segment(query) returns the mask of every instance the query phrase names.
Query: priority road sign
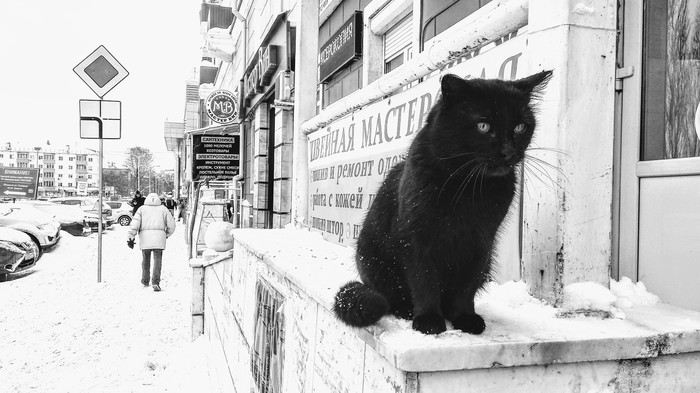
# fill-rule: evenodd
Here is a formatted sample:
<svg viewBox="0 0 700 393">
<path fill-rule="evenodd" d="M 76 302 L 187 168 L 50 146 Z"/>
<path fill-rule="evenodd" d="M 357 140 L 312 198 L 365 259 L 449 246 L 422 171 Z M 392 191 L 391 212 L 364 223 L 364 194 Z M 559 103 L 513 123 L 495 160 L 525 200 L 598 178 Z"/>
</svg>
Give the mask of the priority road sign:
<svg viewBox="0 0 700 393">
<path fill-rule="evenodd" d="M 121 139 L 121 101 L 97 100 L 79 100 L 80 114 L 80 139 Z"/>
<path fill-rule="evenodd" d="M 95 93 L 98 97 L 102 98 L 113 88 L 129 75 L 129 73 L 104 46 L 101 45 L 76 66 L 73 70 Z"/>
</svg>

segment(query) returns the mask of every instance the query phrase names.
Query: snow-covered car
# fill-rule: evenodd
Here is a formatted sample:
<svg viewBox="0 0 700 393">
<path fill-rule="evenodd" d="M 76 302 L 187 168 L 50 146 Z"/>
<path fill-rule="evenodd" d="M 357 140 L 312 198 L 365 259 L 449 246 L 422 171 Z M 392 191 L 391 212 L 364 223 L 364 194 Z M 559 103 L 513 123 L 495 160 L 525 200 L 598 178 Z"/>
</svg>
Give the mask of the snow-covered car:
<svg viewBox="0 0 700 393">
<path fill-rule="evenodd" d="M 111 207 L 113 212 L 113 216 L 116 217 L 116 221 L 122 226 L 126 226 L 130 225 L 133 215 L 133 208 L 128 202 L 120 201 L 107 201 L 106 203 Z"/>
<path fill-rule="evenodd" d="M 41 250 L 33 240 L 25 233 L 16 229 L 0 227 L 0 281 L 4 280 L 9 273 L 16 273 L 31 268 L 36 264 L 41 255 Z"/>
<path fill-rule="evenodd" d="M 21 200 L 12 205 L 20 208 L 24 206 L 28 206 L 34 208 L 52 216 L 60 223 L 61 230 L 63 230 L 74 236 L 79 236 L 86 235 L 91 233 L 91 228 L 87 221 L 90 219 L 97 220 L 97 216 L 85 212 L 77 206 L 52 203 L 47 201 L 31 200 Z M 88 219 L 88 215 L 93 216 Z"/>
<path fill-rule="evenodd" d="M 13 204 L 0 204 L 0 227 L 13 228 L 21 231 L 30 236 L 32 240 L 38 245 L 40 249 L 45 250 L 56 244 L 60 238 L 60 223 L 51 216 L 29 206 L 21 208 L 13 207 Z"/>
<path fill-rule="evenodd" d="M 79 207 L 84 211 L 93 214 L 100 215 L 99 200 L 98 198 L 90 197 L 61 197 L 59 198 L 53 198 L 49 200 L 51 202 L 66 205 L 75 205 Z M 106 222 L 107 229 L 114 224 L 115 220 L 111 207 L 103 201 L 102 208 L 102 215 Z"/>
</svg>

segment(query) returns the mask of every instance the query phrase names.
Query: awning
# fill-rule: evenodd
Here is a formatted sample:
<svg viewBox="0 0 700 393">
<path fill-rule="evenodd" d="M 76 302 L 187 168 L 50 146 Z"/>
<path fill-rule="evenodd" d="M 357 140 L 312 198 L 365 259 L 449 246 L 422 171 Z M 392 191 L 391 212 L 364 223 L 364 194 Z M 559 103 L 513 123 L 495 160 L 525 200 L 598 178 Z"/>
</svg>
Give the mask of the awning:
<svg viewBox="0 0 700 393">
<path fill-rule="evenodd" d="M 184 131 L 185 135 L 192 134 L 203 135 L 201 134 L 214 135 L 236 135 L 240 132 L 238 123 L 231 124 L 217 124 L 202 128 Z"/>
</svg>

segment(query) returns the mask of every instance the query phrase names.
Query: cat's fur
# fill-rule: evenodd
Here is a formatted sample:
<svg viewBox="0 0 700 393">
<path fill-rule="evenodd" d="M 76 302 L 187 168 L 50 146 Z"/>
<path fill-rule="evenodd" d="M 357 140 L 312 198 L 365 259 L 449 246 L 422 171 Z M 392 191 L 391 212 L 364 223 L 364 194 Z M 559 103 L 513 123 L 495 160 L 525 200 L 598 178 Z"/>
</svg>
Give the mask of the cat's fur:
<svg viewBox="0 0 700 393">
<path fill-rule="evenodd" d="M 474 79 L 466 80 L 453 75 L 444 75 L 441 81 L 442 96 L 430 111 L 426 124 L 416 136 L 410 147 L 406 160 L 393 168 L 384 180 L 366 217 L 357 243 L 356 262 L 362 282 L 353 281 L 342 287 L 335 297 L 334 312 L 344 322 L 352 326 L 368 326 L 390 313 L 402 318 L 413 319 L 413 328 L 427 334 L 435 334 L 445 331 L 445 319 L 451 321 L 454 327 L 477 335 L 485 329 L 484 320 L 474 311 L 474 296 L 490 278 L 493 248 L 499 227 L 506 215 L 516 192 L 516 166 L 520 163 L 531 140 L 536 124 L 531 101 L 550 79 L 552 71 L 545 71 L 516 81 Z"/>
</svg>

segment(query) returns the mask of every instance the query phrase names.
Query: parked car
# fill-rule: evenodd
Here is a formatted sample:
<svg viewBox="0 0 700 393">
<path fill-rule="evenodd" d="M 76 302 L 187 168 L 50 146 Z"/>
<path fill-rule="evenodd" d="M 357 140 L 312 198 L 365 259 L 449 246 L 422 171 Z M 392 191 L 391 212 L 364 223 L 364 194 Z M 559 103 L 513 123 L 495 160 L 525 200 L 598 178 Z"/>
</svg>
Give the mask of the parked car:
<svg viewBox="0 0 700 393">
<path fill-rule="evenodd" d="M 116 217 L 116 221 L 122 226 L 126 226 L 130 225 L 133 215 L 133 208 L 128 202 L 120 201 L 107 201 L 106 203 L 111 207 L 113 212 L 113 216 Z"/>
<path fill-rule="evenodd" d="M 63 230 L 74 236 L 81 236 L 91 233 L 91 227 L 88 223 L 88 220 L 94 220 L 96 226 L 97 220 L 97 216 L 85 212 L 77 206 L 52 203 L 47 201 L 31 200 L 22 200 L 12 205 L 20 208 L 24 206 L 28 206 L 34 208 L 52 216 L 60 223 L 61 230 Z M 93 217 L 90 218 L 86 217 L 89 215 Z"/>
<path fill-rule="evenodd" d="M 51 216 L 36 209 L 27 206 L 22 208 L 13 207 L 14 204 L 0 204 L 0 227 L 12 228 L 22 231 L 31 237 L 41 250 L 45 250 L 55 245 L 60 240 L 60 223 Z"/>
<path fill-rule="evenodd" d="M 33 240 L 25 233 L 16 229 L 0 227 L 0 281 L 4 280 L 9 273 L 16 273 L 31 268 L 36 264 L 41 255 L 41 250 Z"/>
<path fill-rule="evenodd" d="M 60 198 L 53 198 L 49 200 L 50 202 L 68 205 L 75 205 L 80 207 L 83 211 L 94 214 L 100 215 L 99 200 L 98 198 L 90 197 L 62 197 Z M 108 229 L 115 221 L 111 207 L 103 201 L 102 208 L 102 215 L 106 222 Z"/>
</svg>

